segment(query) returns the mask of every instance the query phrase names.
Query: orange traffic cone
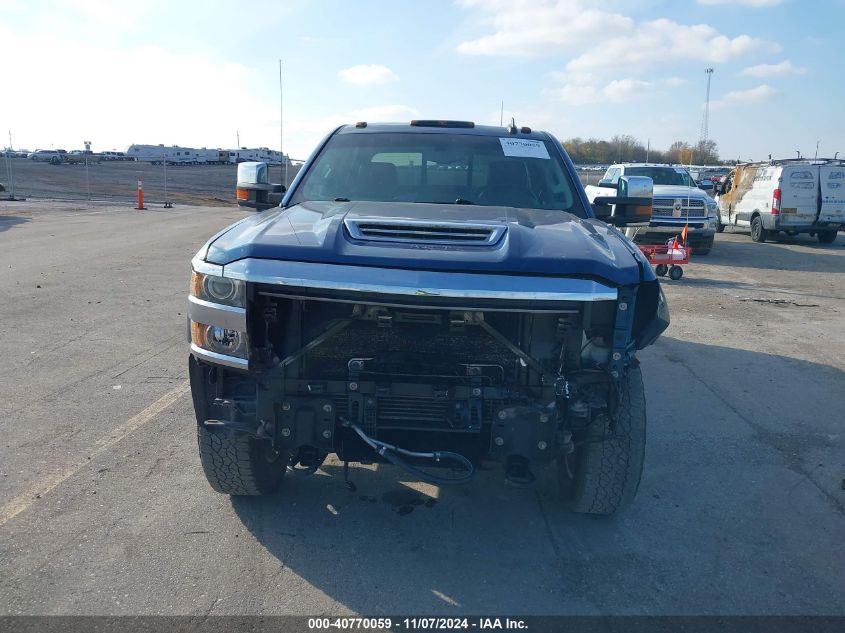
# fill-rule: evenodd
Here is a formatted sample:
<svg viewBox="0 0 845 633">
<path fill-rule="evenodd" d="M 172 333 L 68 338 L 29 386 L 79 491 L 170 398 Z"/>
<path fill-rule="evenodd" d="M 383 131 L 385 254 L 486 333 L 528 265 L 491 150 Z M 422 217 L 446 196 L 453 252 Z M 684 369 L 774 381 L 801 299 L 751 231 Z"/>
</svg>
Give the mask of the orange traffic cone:
<svg viewBox="0 0 845 633">
<path fill-rule="evenodd" d="M 146 207 L 144 206 L 143 193 L 143 187 L 142 180 L 138 177 L 137 184 L 137 198 L 138 200 L 136 210 L 146 210 Z"/>
</svg>

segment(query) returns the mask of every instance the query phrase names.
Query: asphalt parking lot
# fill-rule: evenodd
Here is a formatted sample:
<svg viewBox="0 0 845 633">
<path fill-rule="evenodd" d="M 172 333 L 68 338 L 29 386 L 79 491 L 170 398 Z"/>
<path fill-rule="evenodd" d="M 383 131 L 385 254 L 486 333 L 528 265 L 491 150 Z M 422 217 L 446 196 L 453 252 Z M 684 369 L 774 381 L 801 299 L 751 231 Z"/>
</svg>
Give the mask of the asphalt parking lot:
<svg viewBox="0 0 845 633">
<path fill-rule="evenodd" d="M 674 323 L 658 344 L 641 354 L 650 423 L 644 479 L 633 507 L 609 521 L 570 514 L 559 507 L 550 475 L 532 490 L 507 487 L 499 471 L 484 471 L 470 487 L 443 490 L 409 481 L 393 467 L 353 467 L 354 493 L 345 488 L 338 464 L 330 462 L 311 479 L 289 478 L 278 495 L 259 499 L 231 499 L 213 492 L 204 480 L 196 453 L 195 426 L 187 385 L 185 314 L 190 257 L 209 235 L 244 214 L 234 207 L 180 207 L 139 212 L 125 206 L 37 202 L 0 203 L 0 513 L 0 614 L 600 614 L 845 614 L 845 437 L 845 234 L 828 247 L 807 236 L 760 245 L 741 233 L 719 235 L 711 256 L 691 263 L 681 281 L 664 283 Z"/>
</svg>

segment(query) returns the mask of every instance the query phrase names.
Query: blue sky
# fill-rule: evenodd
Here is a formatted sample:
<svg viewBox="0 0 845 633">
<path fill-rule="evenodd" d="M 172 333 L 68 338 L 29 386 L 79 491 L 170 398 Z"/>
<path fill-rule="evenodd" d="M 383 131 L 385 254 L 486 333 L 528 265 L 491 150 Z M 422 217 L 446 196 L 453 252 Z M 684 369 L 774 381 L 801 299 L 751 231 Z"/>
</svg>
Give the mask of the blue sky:
<svg viewBox="0 0 845 633">
<path fill-rule="evenodd" d="M 296 158 L 305 158 L 332 125 L 359 120 L 404 121 L 413 118 L 453 118 L 497 125 L 502 100 L 506 119 L 515 116 L 519 124 L 549 130 L 563 140 L 573 136 L 606 138 L 625 132 L 664 150 L 674 140 L 696 141 L 699 137 L 707 67 L 712 67 L 710 137 L 717 142 L 723 158 L 764 159 L 770 152 L 776 156 L 812 155 L 819 140 L 819 155 L 845 154 L 844 87 L 840 71 L 845 23 L 845 0 L 558 0 L 546 2 L 525 0 L 261 2 L 138 0 L 111 3 L 106 0 L 0 0 L 0 43 L 5 51 L 0 86 L 0 127 L 11 130 L 15 147 L 76 149 L 92 139 L 95 149 L 122 149 L 131 142 L 233 147 L 239 132 L 241 145 L 279 147 L 278 59 L 283 59 L 284 99 L 284 149 Z"/>
</svg>

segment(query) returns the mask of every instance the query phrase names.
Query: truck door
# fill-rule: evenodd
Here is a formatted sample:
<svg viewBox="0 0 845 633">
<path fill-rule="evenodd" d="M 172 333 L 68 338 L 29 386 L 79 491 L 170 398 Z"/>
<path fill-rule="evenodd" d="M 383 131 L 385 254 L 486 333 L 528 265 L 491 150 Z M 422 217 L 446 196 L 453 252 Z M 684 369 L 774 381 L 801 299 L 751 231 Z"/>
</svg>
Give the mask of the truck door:
<svg viewBox="0 0 845 633">
<path fill-rule="evenodd" d="M 841 225 L 845 224 L 845 165 L 821 165 L 820 170 L 820 197 L 819 222 L 835 223 Z"/>
<path fill-rule="evenodd" d="M 819 169 L 818 165 L 790 165 L 783 168 L 780 185 L 781 196 L 780 215 L 780 228 L 786 229 L 790 226 L 806 226 L 815 223 L 818 211 Z"/>
</svg>

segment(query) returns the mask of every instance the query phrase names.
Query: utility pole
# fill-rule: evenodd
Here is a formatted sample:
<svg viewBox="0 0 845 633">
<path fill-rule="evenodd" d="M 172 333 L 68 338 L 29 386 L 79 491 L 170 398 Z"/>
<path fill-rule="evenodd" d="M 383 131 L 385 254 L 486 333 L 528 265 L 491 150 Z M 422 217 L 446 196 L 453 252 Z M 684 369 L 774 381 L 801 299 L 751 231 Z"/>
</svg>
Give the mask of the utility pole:
<svg viewBox="0 0 845 633">
<path fill-rule="evenodd" d="M 818 152 L 820 140 L 817 140 L 816 149 L 815 153 L 814 160 L 818 158 Z"/>
<path fill-rule="evenodd" d="M 710 100 L 711 80 L 714 69 L 712 68 L 705 69 L 706 79 L 706 91 L 703 116 L 702 120 L 700 136 L 700 146 L 703 150 L 709 138 L 709 106 Z"/>
<path fill-rule="evenodd" d="M 504 126 L 503 125 L 503 99 L 501 103 L 500 114 L 500 127 Z"/>
<path fill-rule="evenodd" d="M 647 150 L 646 163 L 650 162 L 649 161 L 650 151 L 650 137 L 647 141 Z"/>
</svg>

